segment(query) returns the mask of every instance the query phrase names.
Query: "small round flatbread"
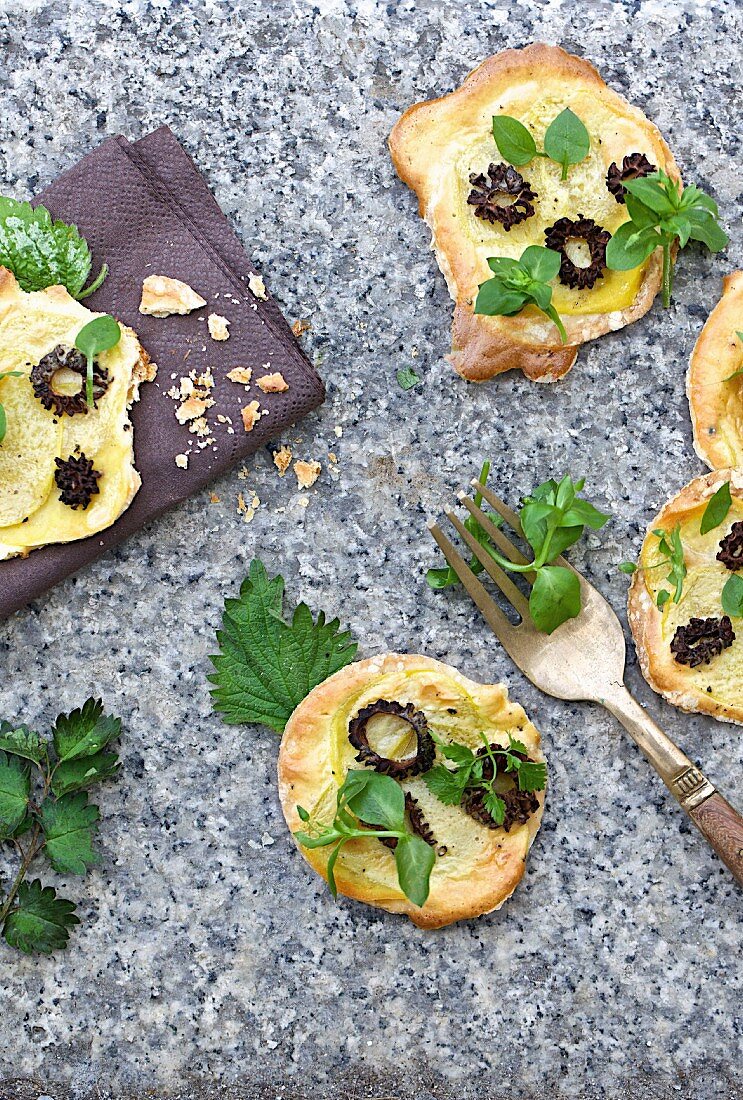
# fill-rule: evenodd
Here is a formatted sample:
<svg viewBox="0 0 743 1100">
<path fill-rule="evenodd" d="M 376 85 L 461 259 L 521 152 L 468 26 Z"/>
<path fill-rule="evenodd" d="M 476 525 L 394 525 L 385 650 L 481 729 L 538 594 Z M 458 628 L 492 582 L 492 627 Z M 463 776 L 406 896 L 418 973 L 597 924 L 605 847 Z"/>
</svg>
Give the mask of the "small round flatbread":
<svg viewBox="0 0 743 1100">
<path fill-rule="evenodd" d="M 743 271 L 737 271 L 724 278 L 722 297 L 710 314 L 699 336 L 691 357 L 687 378 L 687 390 L 694 433 L 694 447 L 701 459 L 713 469 L 743 465 L 743 338 L 738 334 L 743 333 Z"/>
<path fill-rule="evenodd" d="M 743 470 L 725 469 L 694 479 L 666 504 L 650 526 L 644 541 L 629 593 L 628 613 L 642 671 L 650 686 L 674 705 L 684 710 L 710 714 L 721 720 L 743 724 L 743 618 L 731 618 L 735 638 L 734 643 L 709 662 L 694 668 L 676 661 L 670 648 L 678 626 L 686 626 L 692 618 L 721 618 L 724 614 L 721 603 L 721 591 L 732 572 L 716 558 L 721 540 L 729 534 L 734 523 L 743 521 Z M 687 571 L 679 603 L 670 598 L 660 610 L 655 602 L 660 588 L 673 589 L 673 585 L 667 581 L 668 565 L 658 550 L 659 538 L 654 531 L 671 533 L 678 525 Z M 732 507 L 721 525 L 703 535 L 699 533 L 701 520 L 709 500 L 726 481 L 730 484 Z"/>
<path fill-rule="evenodd" d="M 323 824 L 333 822 L 337 792 L 349 770 L 362 768 L 348 739 L 349 722 L 361 709 L 381 699 L 412 705 L 426 715 L 430 730 L 445 742 L 458 742 L 476 750 L 482 745 L 481 732 L 493 743 L 508 744 L 508 732 L 528 747 L 530 758 L 542 762 L 539 734 L 518 704 L 509 701 L 504 685 L 484 685 L 468 679 L 449 665 L 421 655 L 389 653 L 349 665 L 315 688 L 291 716 L 282 740 L 278 765 L 280 798 L 288 826 L 293 834 L 305 827 L 296 811 L 299 804 Z M 514 824 L 509 831 L 485 828 L 458 806 L 446 806 L 430 793 L 421 775 L 402 782 L 402 787 L 414 796 L 438 843 L 447 853 L 438 856 L 432 872 L 430 896 L 421 909 L 408 900 L 399 887 L 393 853 L 376 838 L 347 842 L 334 869 L 339 891 L 347 896 L 393 912 L 406 914 L 418 927 L 435 928 L 498 909 L 513 892 L 524 874 L 527 854 L 541 821 L 544 792 L 538 792 L 539 808 L 524 825 Z M 373 737 L 379 752 L 388 755 L 407 755 L 408 728 L 397 720 L 378 716 Z M 300 849 L 307 862 L 325 879 L 330 848 Z"/>
</svg>

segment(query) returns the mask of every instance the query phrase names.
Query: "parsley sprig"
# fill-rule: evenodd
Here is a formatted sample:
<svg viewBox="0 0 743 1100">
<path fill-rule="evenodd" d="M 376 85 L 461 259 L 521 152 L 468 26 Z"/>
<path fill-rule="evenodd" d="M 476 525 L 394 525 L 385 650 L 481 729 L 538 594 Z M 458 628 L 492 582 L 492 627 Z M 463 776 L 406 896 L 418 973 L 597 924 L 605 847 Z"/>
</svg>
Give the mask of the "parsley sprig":
<svg viewBox="0 0 743 1100">
<path fill-rule="evenodd" d="M 576 573 L 566 567 L 553 564 L 556 558 L 580 539 L 586 527 L 597 531 L 610 519 L 580 495 L 586 480 L 574 481 L 566 474 L 559 482 L 553 479 L 540 484 L 524 500 L 520 513 L 520 520 L 524 535 L 534 554 L 533 560 L 524 565 L 515 564 L 490 544 L 487 551 L 503 569 L 516 573 L 533 574 L 529 605 L 530 616 L 538 630 L 550 634 L 565 621 L 578 615 L 581 608 L 580 582 Z"/>
<path fill-rule="evenodd" d="M 569 166 L 582 162 L 590 151 L 590 136 L 584 124 L 569 108 L 565 108 L 549 125 L 544 135 L 544 151 L 538 150 L 534 139 L 529 130 L 515 118 L 505 115 L 493 116 L 492 123 L 493 136 L 499 151 L 506 161 L 518 167 L 528 164 L 534 157 L 543 157 L 559 163 L 562 170 L 561 179 L 566 181 Z"/>
<path fill-rule="evenodd" d="M 562 344 L 567 343 L 567 334 L 563 323 L 552 302 L 553 289 L 550 283 L 558 274 L 562 258 L 556 251 L 532 244 L 525 249 L 519 260 L 506 257 L 490 257 L 487 262 L 494 275 L 480 285 L 474 307 L 475 314 L 490 316 L 515 316 L 528 305 L 534 305 L 549 317 L 557 327 Z"/>
<path fill-rule="evenodd" d="M 426 581 L 432 589 L 439 590 L 459 583 L 458 577 L 451 566 L 440 568 L 431 568 L 427 570 Z M 480 544 L 492 555 L 492 548 L 486 533 L 474 517 L 470 515 L 464 521 L 465 527 L 472 533 Z M 485 485 L 490 471 L 490 461 L 485 461 L 482 466 L 479 477 L 480 484 Z M 484 567 L 473 555 L 468 563 L 470 568 L 476 575 L 482 572 Z M 496 512 L 486 511 L 487 516 L 495 526 L 501 527 L 502 519 Z M 482 506 L 482 494 L 478 491 L 474 497 L 474 502 L 478 508 Z"/>
<path fill-rule="evenodd" d="M 472 749 L 458 743 L 446 743 L 435 737 L 436 744 L 444 758 L 454 764 L 454 769 L 442 763 L 435 765 L 423 777 L 428 788 L 444 805 L 460 805 L 466 790 L 479 789 L 484 791 L 483 801 L 486 809 L 498 826 L 504 822 L 506 806 L 495 786 L 499 773 L 513 773 L 520 791 L 535 791 L 545 789 L 547 776 L 546 764 L 521 760 L 515 753 L 528 754 L 528 748 L 509 733 L 509 745 L 502 748 L 492 746 L 485 735 L 481 733 L 485 754 L 479 757 Z M 484 766 L 487 759 L 492 763 L 493 779 L 484 778 Z"/>
<path fill-rule="evenodd" d="M 684 187 L 661 170 L 642 178 L 624 182 L 626 204 L 630 219 L 619 227 L 607 245 L 606 256 L 607 267 L 612 270 L 630 270 L 642 264 L 658 246 L 663 249 L 663 265 L 662 288 L 664 307 L 670 306 L 673 274 L 672 251 L 675 241 L 683 249 L 691 239 L 702 242 L 713 252 L 721 251 L 728 243 L 728 237 L 718 223 L 718 207 L 713 199 L 693 184 Z"/>
<path fill-rule="evenodd" d="M 90 295 L 101 286 L 109 271 L 105 263 L 95 279 L 86 287 L 92 261 L 89 246 L 76 227 L 59 220 L 53 220 L 48 210 L 43 206 L 32 207 L 30 203 L 0 196 L 0 265 L 12 271 L 23 291 L 39 291 L 53 285 L 64 285 L 73 298 L 81 300 Z"/>
<path fill-rule="evenodd" d="M 284 579 L 279 575 L 270 579 L 262 562 L 254 558 L 237 598 L 226 599 L 221 631 L 216 632 L 220 652 L 210 658 L 215 670 L 208 678 L 215 686 L 211 693 L 215 709 L 229 724 L 260 723 L 282 733 L 291 713 L 313 688 L 354 659 L 358 647 L 348 631 L 342 631 L 337 617 L 327 623 L 322 610 L 315 621 L 306 603 L 299 603 L 289 619 L 284 617 Z"/>
<path fill-rule="evenodd" d="M 336 815 L 330 826 L 312 820 L 308 811 L 298 805 L 297 811 L 302 821 L 308 825 L 308 829 L 294 834 L 296 840 L 304 847 L 310 849 L 333 846 L 327 865 L 328 883 L 333 897 L 337 896 L 335 865 L 343 846 L 350 840 L 358 838 L 397 838 L 394 855 L 400 887 L 405 895 L 417 906 L 424 906 L 429 894 L 430 876 L 436 858 L 433 848 L 411 831 L 405 818 L 405 798 L 402 788 L 391 777 L 364 770 L 350 770 L 337 793 Z"/>
<path fill-rule="evenodd" d="M 75 904 L 58 896 L 55 889 L 36 880 L 26 881 L 33 861 L 44 854 L 55 871 L 65 876 L 81 875 L 100 861 L 92 845 L 100 818 L 99 808 L 88 801 L 87 788 L 116 774 L 119 756 L 106 750 L 120 732 L 120 719 L 104 715 L 102 702 L 90 698 L 81 709 L 58 716 L 49 740 L 22 724 L 0 721 L 0 855 L 12 849 L 18 864 L 4 888 L 0 881 L 0 927 L 7 944 L 26 953 L 48 953 L 66 947 L 71 929 L 79 923 Z"/>
</svg>

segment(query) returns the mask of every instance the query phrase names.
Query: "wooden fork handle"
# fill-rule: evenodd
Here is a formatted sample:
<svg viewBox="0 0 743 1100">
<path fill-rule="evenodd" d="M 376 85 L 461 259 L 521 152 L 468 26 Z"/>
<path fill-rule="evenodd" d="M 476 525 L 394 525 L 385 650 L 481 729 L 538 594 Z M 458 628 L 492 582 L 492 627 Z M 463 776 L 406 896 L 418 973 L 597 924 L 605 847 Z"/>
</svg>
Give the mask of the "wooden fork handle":
<svg viewBox="0 0 743 1100">
<path fill-rule="evenodd" d="M 609 695 L 599 700 L 624 726 L 680 804 L 717 854 L 734 875 L 739 884 L 743 886 L 743 818 L 737 810 L 727 802 L 708 779 L 661 729 L 622 684 L 614 684 Z"/>
</svg>

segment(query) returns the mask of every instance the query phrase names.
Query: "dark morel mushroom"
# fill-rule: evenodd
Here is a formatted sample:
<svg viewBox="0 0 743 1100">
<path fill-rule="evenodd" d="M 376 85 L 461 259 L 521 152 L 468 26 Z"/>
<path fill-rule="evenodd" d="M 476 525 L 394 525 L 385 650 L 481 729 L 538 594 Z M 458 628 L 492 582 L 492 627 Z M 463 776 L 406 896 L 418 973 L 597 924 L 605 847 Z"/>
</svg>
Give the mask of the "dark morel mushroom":
<svg viewBox="0 0 743 1100">
<path fill-rule="evenodd" d="M 355 761 L 371 766 L 375 771 L 399 780 L 413 777 L 429 770 L 433 764 L 435 757 L 435 746 L 429 730 L 425 715 L 410 704 L 403 705 L 395 701 L 379 700 L 361 710 L 349 723 L 349 740 L 353 747 L 359 750 Z M 386 714 L 398 717 L 409 724 L 415 733 L 417 742 L 417 749 L 415 755 L 400 759 L 387 758 L 374 751 L 369 744 L 367 726 L 372 717 L 379 714 Z"/>
<path fill-rule="evenodd" d="M 621 170 L 614 161 L 608 169 L 606 180 L 607 187 L 618 203 L 624 204 L 626 193 L 624 183 L 635 179 L 642 178 L 656 171 L 656 166 L 652 164 L 643 153 L 634 153 L 624 157 Z"/>
<path fill-rule="evenodd" d="M 743 521 L 738 521 L 733 524 L 729 534 L 721 540 L 716 558 L 731 571 L 737 571 L 743 569 Z"/>
<path fill-rule="evenodd" d="M 409 792 L 405 792 L 405 810 L 411 830 L 427 844 L 432 847 L 436 848 L 439 856 L 446 854 L 446 846 L 437 846 L 437 842 L 432 830 L 423 813 L 417 801 Z M 398 837 L 380 838 L 381 843 L 392 850 L 396 849 L 398 842 Z M 378 826 L 371 826 L 371 828 L 378 828 Z"/>
<path fill-rule="evenodd" d="M 45 409 L 54 411 L 58 416 L 65 415 L 86 414 L 89 409 L 86 398 L 85 385 L 87 374 L 87 362 L 85 356 L 77 349 L 59 345 L 46 355 L 32 368 L 30 379 L 34 393 Z M 83 384 L 79 392 L 73 395 L 58 393 L 51 387 L 54 374 L 63 369 L 79 374 L 83 380 Z M 94 406 L 105 393 L 109 384 L 108 372 L 94 361 L 93 372 L 93 392 Z"/>
<path fill-rule="evenodd" d="M 463 809 L 479 823 L 490 829 L 501 828 L 508 832 L 514 824 L 524 825 L 539 808 L 539 799 L 534 791 L 520 791 L 516 785 L 511 789 L 497 792 L 505 804 L 505 816 L 501 825 L 496 822 L 485 806 L 486 791 L 480 787 L 465 791 L 461 804 Z M 480 758 L 485 757 L 483 768 L 483 780 L 492 781 L 495 772 L 492 760 L 483 746 L 476 754 Z M 509 753 L 523 761 L 531 759 L 525 754 L 509 748 Z M 491 750 L 501 749 L 501 745 L 491 744 Z"/>
<path fill-rule="evenodd" d="M 98 482 L 102 474 L 94 469 L 92 460 L 87 459 L 84 453 L 80 451 L 79 455 L 72 455 L 67 459 L 56 458 L 55 482 L 60 491 L 60 501 L 74 509 L 80 508 L 85 509 L 89 506 L 92 496 L 99 493 Z"/>
<path fill-rule="evenodd" d="M 725 615 L 720 619 L 712 617 L 704 619 L 692 617 L 687 625 L 678 627 L 671 642 L 671 651 L 676 662 L 694 668 L 709 662 L 733 644 L 735 637 L 729 616 Z"/>
<path fill-rule="evenodd" d="M 511 165 L 490 163 L 487 176 L 483 174 L 472 173 L 469 178 L 472 189 L 466 202 L 475 207 L 474 215 L 492 224 L 498 222 L 508 231 L 514 226 L 524 221 L 535 213 L 533 202 L 537 195 L 519 173 Z"/>
<path fill-rule="evenodd" d="M 561 257 L 559 276 L 561 283 L 575 289 L 584 289 L 593 287 L 598 278 L 602 276 L 606 265 L 606 247 L 612 236 L 592 219 L 580 216 L 577 220 L 562 217 L 552 226 L 545 230 L 545 246 L 559 253 Z M 566 245 L 570 240 L 586 242 L 590 255 L 590 263 L 586 266 L 577 266 L 566 253 Z"/>
</svg>

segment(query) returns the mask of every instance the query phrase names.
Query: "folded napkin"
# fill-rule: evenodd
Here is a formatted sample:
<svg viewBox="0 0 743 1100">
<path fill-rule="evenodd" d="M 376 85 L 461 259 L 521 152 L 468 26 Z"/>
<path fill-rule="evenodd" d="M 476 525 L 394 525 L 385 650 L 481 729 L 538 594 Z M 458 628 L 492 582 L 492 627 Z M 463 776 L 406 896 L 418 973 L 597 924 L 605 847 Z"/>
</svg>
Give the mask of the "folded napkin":
<svg viewBox="0 0 743 1100">
<path fill-rule="evenodd" d="M 94 311 L 107 312 L 133 328 L 158 368 L 157 381 L 143 384 L 140 402 L 132 408 L 136 465 L 143 483 L 131 506 L 110 529 L 88 539 L 33 551 L 28 558 L 0 562 L 0 618 L 5 617 L 74 572 L 256 450 L 322 402 L 325 390 L 273 300 L 256 299 L 247 286 L 255 269 L 196 168 L 167 126 L 133 144 L 118 136 L 101 145 L 37 196 L 54 216 L 76 224 L 91 245 L 94 273 L 105 260 L 111 272 L 101 288 L 84 303 Z M 198 451 L 195 436 L 175 419 L 176 404 L 166 392 L 193 368 L 199 373 L 209 366 L 215 379 L 208 419 L 215 442 Z M 159 319 L 138 313 L 143 279 L 151 273 L 187 281 L 207 302 L 207 306 L 189 315 Z M 253 379 L 270 372 L 282 373 L 289 389 L 278 394 L 249 393 L 225 377 L 236 366 L 253 367 Z M 230 320 L 230 339 L 217 343 L 208 334 L 206 318 L 212 311 Z M 267 412 L 247 434 L 243 428 L 240 409 L 255 397 Z M 175 455 L 191 452 L 187 470 L 175 466 Z M 234 433 L 217 420 L 218 413 L 230 418 Z"/>
</svg>

